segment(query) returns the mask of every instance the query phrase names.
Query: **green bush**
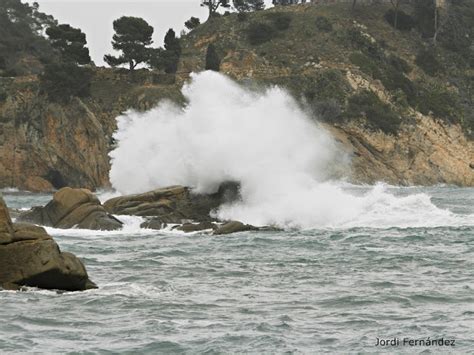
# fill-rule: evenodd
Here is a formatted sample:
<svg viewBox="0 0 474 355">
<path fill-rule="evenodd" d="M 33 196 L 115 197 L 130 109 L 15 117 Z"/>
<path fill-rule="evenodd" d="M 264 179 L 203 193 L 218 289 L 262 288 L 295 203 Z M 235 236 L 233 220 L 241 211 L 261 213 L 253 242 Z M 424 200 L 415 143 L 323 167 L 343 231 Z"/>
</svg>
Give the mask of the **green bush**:
<svg viewBox="0 0 474 355">
<path fill-rule="evenodd" d="M 398 11 L 397 24 L 397 29 L 401 31 L 409 31 L 413 28 L 415 27 L 416 23 L 413 17 L 400 10 Z M 387 22 L 393 27 L 395 27 L 395 17 L 396 13 L 394 9 L 390 9 L 385 13 L 384 17 Z"/>
<path fill-rule="evenodd" d="M 251 23 L 247 30 L 247 39 L 251 45 L 259 45 L 269 41 L 275 36 L 275 31 L 273 27 L 269 25 L 262 23 Z"/>
<path fill-rule="evenodd" d="M 365 118 L 369 128 L 375 129 L 379 129 L 385 133 L 390 134 L 396 134 L 401 123 L 401 118 L 391 109 L 390 105 L 383 103 L 376 94 L 371 91 L 365 90 L 350 97 L 348 101 L 347 114 L 348 118 L 358 118 L 363 117 Z"/>
<path fill-rule="evenodd" d="M 372 59 L 362 53 L 358 52 L 352 52 L 349 57 L 351 63 L 359 67 L 362 72 L 371 76 L 374 78 L 380 78 L 381 76 L 380 68 L 380 64 L 376 62 Z"/>
<path fill-rule="evenodd" d="M 326 32 L 331 32 L 333 28 L 333 26 L 329 19 L 327 17 L 321 16 L 317 16 L 315 22 L 316 28 L 321 31 Z"/>
<path fill-rule="evenodd" d="M 416 65 L 420 67 L 425 73 L 429 75 L 434 76 L 442 71 L 442 66 L 438 60 L 434 51 L 427 49 L 422 49 L 417 55 L 415 61 Z"/>
<path fill-rule="evenodd" d="M 406 96 L 407 100 L 410 105 L 415 105 L 415 98 L 417 91 L 415 85 L 402 73 L 398 71 L 392 66 L 387 66 L 383 71 L 382 75 L 380 79 L 382 82 L 385 88 L 392 92 L 399 90 L 403 91 Z"/>
<path fill-rule="evenodd" d="M 358 66 L 362 72 L 372 76 L 373 78 L 381 81 L 385 88 L 393 93 L 400 89 L 404 93 L 408 102 L 413 106 L 416 93 L 415 85 L 402 72 L 407 69 L 408 63 L 393 55 L 389 57 L 387 61 L 376 61 L 359 52 L 353 52 L 349 58 L 353 64 Z"/>
<path fill-rule="evenodd" d="M 75 96 L 80 97 L 85 97 L 90 96 L 90 87 L 92 76 L 92 72 L 89 68 L 79 67 L 72 63 L 65 63 L 63 64 L 48 64 L 45 68 L 44 74 L 41 75 L 40 80 L 40 87 L 42 92 L 46 93 L 51 101 L 60 102 L 67 102 L 70 98 Z"/>
<path fill-rule="evenodd" d="M 290 26 L 292 19 L 289 15 L 281 13 L 277 13 L 279 14 L 274 14 L 277 16 L 273 16 L 273 24 L 276 29 L 282 31 L 287 30 Z"/>
<path fill-rule="evenodd" d="M 403 59 L 393 54 L 391 54 L 388 58 L 388 62 L 397 70 L 406 74 L 410 73 L 412 69 L 410 65 Z"/>
<path fill-rule="evenodd" d="M 315 78 L 314 83 L 314 89 L 316 93 L 317 98 L 321 100 L 335 100 L 341 104 L 345 102 L 349 85 L 346 79 L 340 71 L 335 69 L 329 69 L 319 73 L 319 75 Z"/>
<path fill-rule="evenodd" d="M 246 22 L 248 19 L 248 14 L 244 12 L 239 12 L 237 15 L 237 20 L 240 22 Z"/>
<path fill-rule="evenodd" d="M 439 86 L 431 86 L 420 89 L 417 97 L 418 101 L 417 107 L 418 111 L 426 115 L 431 113 L 435 116 L 447 122 L 456 123 L 460 122 L 463 115 L 463 111 L 459 102 L 457 95 Z"/>
<path fill-rule="evenodd" d="M 352 28 L 346 31 L 346 42 L 354 47 L 354 48 L 359 50 L 373 58 L 379 59 L 383 58 L 383 51 L 377 43 L 372 41 L 371 39 L 362 33 L 358 28 Z"/>
<path fill-rule="evenodd" d="M 4 102 L 7 99 L 8 95 L 6 91 L 2 89 L 0 89 L 0 103 Z"/>
<path fill-rule="evenodd" d="M 332 123 L 339 123 L 343 121 L 342 109 L 341 105 L 337 100 L 333 99 L 329 99 L 325 100 L 313 100 L 311 103 L 311 108 L 316 117 L 321 120 L 325 122 Z"/>
</svg>

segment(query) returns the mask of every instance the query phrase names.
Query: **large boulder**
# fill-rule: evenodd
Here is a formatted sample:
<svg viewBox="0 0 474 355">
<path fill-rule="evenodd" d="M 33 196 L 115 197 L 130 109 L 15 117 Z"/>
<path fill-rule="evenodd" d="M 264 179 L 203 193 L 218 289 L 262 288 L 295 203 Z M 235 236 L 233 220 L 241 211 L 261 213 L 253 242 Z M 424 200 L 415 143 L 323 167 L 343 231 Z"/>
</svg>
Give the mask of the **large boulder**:
<svg viewBox="0 0 474 355">
<path fill-rule="evenodd" d="M 192 221 L 203 222 L 211 222 L 215 220 L 210 216 L 210 212 L 224 203 L 233 201 L 239 198 L 239 185 L 235 183 L 224 183 L 215 194 L 194 194 L 188 187 L 178 186 L 173 186 L 159 189 L 146 193 L 119 197 L 111 199 L 104 203 L 104 207 L 108 213 L 123 215 L 133 215 L 147 217 L 152 217 L 141 226 L 145 228 L 159 229 L 168 224 L 179 224 L 188 223 Z"/>
<path fill-rule="evenodd" d="M 31 210 L 20 215 L 16 220 L 63 229 L 76 228 L 96 230 L 117 230 L 122 228 L 122 223 L 106 211 L 96 196 L 86 189 L 74 189 L 67 187 L 56 192 L 53 197 L 53 200 L 43 207 L 35 207 Z"/>
<path fill-rule="evenodd" d="M 70 291 L 81 291 L 98 287 L 89 279 L 86 269 L 80 260 L 72 254 L 61 252 L 58 246 L 42 227 L 21 223 L 13 224 L 9 215 L 8 210 L 0 195 L 0 287 L 8 289 L 16 289 L 22 286 L 28 286 L 49 289 L 56 289 Z"/>
</svg>

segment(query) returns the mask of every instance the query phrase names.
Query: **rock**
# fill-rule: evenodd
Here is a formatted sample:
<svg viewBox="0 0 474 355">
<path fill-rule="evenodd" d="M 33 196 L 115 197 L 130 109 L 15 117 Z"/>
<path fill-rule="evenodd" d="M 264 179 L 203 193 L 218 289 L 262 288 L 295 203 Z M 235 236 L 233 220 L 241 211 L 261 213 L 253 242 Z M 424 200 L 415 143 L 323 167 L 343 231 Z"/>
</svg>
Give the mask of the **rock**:
<svg viewBox="0 0 474 355">
<path fill-rule="evenodd" d="M 105 210 L 110 213 L 122 215 L 132 215 L 154 217 L 154 218 L 143 224 L 144 228 L 149 228 L 153 225 L 157 229 L 161 229 L 160 225 L 167 223 L 176 224 L 188 223 L 189 221 L 210 222 L 214 220 L 210 216 L 211 211 L 224 203 L 236 200 L 239 196 L 239 185 L 236 183 L 229 182 L 222 184 L 217 193 L 206 195 L 201 195 L 193 194 L 189 188 L 181 186 L 173 186 L 159 189 L 149 192 L 141 194 L 125 196 L 114 198 L 104 203 Z"/>
<path fill-rule="evenodd" d="M 56 289 L 70 291 L 81 291 L 98 287 L 89 279 L 86 269 L 80 260 L 72 254 L 60 251 L 58 246 L 42 227 L 21 223 L 12 223 L 6 206 L 0 195 L 0 287 L 7 289 L 17 289 L 22 286 L 27 286 L 48 289 Z"/>
<path fill-rule="evenodd" d="M 151 218 L 141 224 L 140 227 L 146 229 L 160 230 L 166 227 L 168 223 L 164 223 L 160 218 Z"/>
<path fill-rule="evenodd" d="M 97 198 L 89 190 L 83 189 L 74 189 L 67 187 L 58 191 L 54 194 L 53 199 L 44 207 L 35 207 L 30 211 L 23 213 L 18 217 L 18 221 L 26 222 L 63 229 L 66 229 L 75 227 L 83 229 L 100 230 L 116 230 L 122 228 L 122 223 L 110 214 L 108 214 Z"/>
<path fill-rule="evenodd" d="M 245 231 L 257 231 L 260 229 L 256 227 L 255 226 L 243 224 L 242 222 L 236 221 L 230 221 L 218 227 L 214 232 L 215 235 L 223 235 L 228 234 Z"/>
<path fill-rule="evenodd" d="M 200 223 L 195 223 L 197 224 L 190 223 L 186 223 L 180 226 L 174 227 L 173 229 L 179 230 L 188 233 L 207 230 L 215 230 L 219 227 L 214 223 L 210 222 L 202 222 Z"/>
</svg>

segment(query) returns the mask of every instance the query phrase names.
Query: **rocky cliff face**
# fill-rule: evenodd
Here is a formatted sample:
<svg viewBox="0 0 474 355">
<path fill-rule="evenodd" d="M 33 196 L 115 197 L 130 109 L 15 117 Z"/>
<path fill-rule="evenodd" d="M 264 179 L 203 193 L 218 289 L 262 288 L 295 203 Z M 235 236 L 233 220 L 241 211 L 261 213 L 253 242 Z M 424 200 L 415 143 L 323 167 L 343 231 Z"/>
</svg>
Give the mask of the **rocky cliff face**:
<svg viewBox="0 0 474 355">
<path fill-rule="evenodd" d="M 275 84 L 285 87 L 304 105 L 313 109 L 315 118 L 324 120 L 326 126 L 343 145 L 352 157 L 352 178 L 359 182 L 384 181 L 395 184 L 432 184 L 443 183 L 474 186 L 474 144 L 468 118 L 474 102 L 473 93 L 462 86 L 470 74 L 458 71 L 454 80 L 449 72 L 435 76 L 426 75 L 415 63 L 416 52 L 423 44 L 417 33 L 394 31 L 383 19 L 384 5 L 365 16 L 353 17 L 343 5 L 313 6 L 300 5 L 256 13 L 245 21 L 238 21 L 236 14 L 219 18 L 202 25 L 182 39 L 183 49 L 175 84 L 162 74 L 138 72 L 133 75 L 108 69 L 96 69 L 90 99 L 74 99 L 68 104 L 52 103 L 38 92 L 38 82 L 36 76 L 1 79 L 0 84 L 7 96 L 0 104 L 0 187 L 14 187 L 35 191 L 43 191 L 67 186 L 94 189 L 108 186 L 109 159 L 108 154 L 113 145 L 112 135 L 116 127 L 115 117 L 129 108 L 147 110 L 165 97 L 182 103 L 180 88 L 191 72 L 204 70 L 207 45 L 215 44 L 221 60 L 221 72 L 255 89 Z M 392 111 L 401 119 L 396 132 L 386 132 L 368 123 L 363 109 L 358 117 L 348 119 L 348 101 L 364 89 L 376 94 L 382 108 L 379 112 Z M 276 30 L 269 41 L 256 45 L 248 44 L 248 32 L 250 23 L 264 23 L 272 26 L 281 14 L 291 18 L 289 28 Z M 433 104 L 447 95 L 463 102 L 467 110 L 465 116 L 458 115 L 455 106 L 445 110 Z M 420 99 L 416 92 L 434 88 Z M 326 27 L 321 27 L 321 17 L 326 18 Z M 407 73 L 401 73 L 400 64 Z"/>
<path fill-rule="evenodd" d="M 93 189 L 109 186 L 108 175 L 110 164 L 108 154 L 112 144 L 112 135 L 116 128 L 115 117 L 129 108 L 141 110 L 149 109 L 162 98 L 180 99 L 172 96 L 177 93 L 178 89 L 158 85 L 146 84 L 148 77 L 131 78 L 126 74 L 116 74 L 108 70 L 97 70 L 92 87 L 93 96 L 86 100 L 75 98 L 65 105 L 51 102 L 38 93 L 38 82 L 36 77 L 22 77 L 6 80 L 2 83 L 9 95 L 0 105 L 0 187 L 13 187 L 33 191 L 46 191 L 61 188 L 65 186 L 82 187 Z"/>
</svg>

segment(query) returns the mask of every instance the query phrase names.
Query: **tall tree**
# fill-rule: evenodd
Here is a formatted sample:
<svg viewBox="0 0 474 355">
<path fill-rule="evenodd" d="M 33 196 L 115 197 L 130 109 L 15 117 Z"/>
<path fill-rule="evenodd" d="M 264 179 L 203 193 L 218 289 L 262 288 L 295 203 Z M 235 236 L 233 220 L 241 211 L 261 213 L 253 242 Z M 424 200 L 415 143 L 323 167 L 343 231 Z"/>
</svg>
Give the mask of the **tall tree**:
<svg viewBox="0 0 474 355">
<path fill-rule="evenodd" d="M 230 6 L 230 0 L 201 0 L 201 6 L 208 8 L 209 14 L 209 18 L 210 18 L 215 14 L 216 14 L 218 9 L 221 7 L 225 8 L 229 8 Z"/>
<path fill-rule="evenodd" d="M 87 64 L 91 62 L 88 48 L 84 47 L 87 43 L 85 34 L 79 29 L 74 28 L 67 24 L 63 24 L 54 26 L 47 28 L 46 32 L 53 46 L 54 47 L 59 50 L 64 61 L 80 64 Z"/>
<path fill-rule="evenodd" d="M 220 60 L 215 47 L 213 44 L 209 44 L 209 45 L 207 49 L 206 58 L 205 69 L 214 71 L 219 72 L 220 68 Z"/>
<path fill-rule="evenodd" d="M 164 69 L 166 73 L 176 73 L 178 66 L 179 59 L 181 55 L 181 48 L 180 39 L 176 37 L 176 33 L 173 29 L 169 29 L 165 36 L 164 40 L 164 44 L 165 52 L 163 53 L 165 60 L 164 65 Z"/>
<path fill-rule="evenodd" d="M 116 33 L 114 34 L 112 44 L 114 49 L 123 53 L 117 57 L 110 55 L 104 55 L 104 61 L 112 67 L 124 64 L 128 64 L 131 71 L 139 64 L 149 61 L 150 51 L 149 46 L 153 43 L 152 38 L 154 29 L 144 19 L 135 17 L 126 17 L 124 16 L 114 21 L 113 26 Z"/>
</svg>

